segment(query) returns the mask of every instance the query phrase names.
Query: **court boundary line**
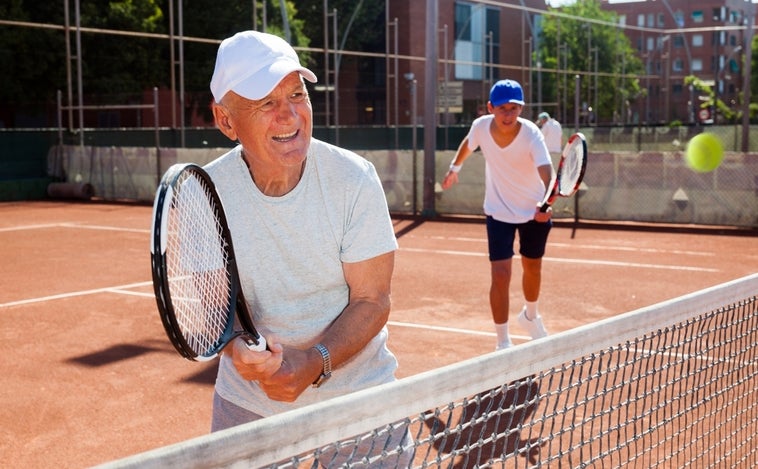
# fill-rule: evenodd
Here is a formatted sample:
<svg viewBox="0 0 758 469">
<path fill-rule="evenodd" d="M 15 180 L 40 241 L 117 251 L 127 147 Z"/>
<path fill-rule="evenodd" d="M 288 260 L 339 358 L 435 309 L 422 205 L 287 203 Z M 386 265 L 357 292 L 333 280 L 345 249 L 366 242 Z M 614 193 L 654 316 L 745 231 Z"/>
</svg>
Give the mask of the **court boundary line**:
<svg viewBox="0 0 758 469">
<path fill-rule="evenodd" d="M 564 263 L 568 263 L 622 267 L 632 267 L 653 269 L 704 272 L 715 273 L 721 271 L 713 268 L 670 265 L 638 263 L 615 261 L 595 260 L 591 260 L 571 258 L 558 258 L 546 256 L 542 258 L 544 261 Z M 419 248 L 406 248 L 400 247 L 399 251 L 405 251 L 421 253 L 443 254 L 469 256 L 488 257 L 488 253 L 466 251 L 444 250 L 438 250 Z M 517 254 L 514 258 L 520 258 Z"/>
<path fill-rule="evenodd" d="M 37 303 L 97 294 L 102 293 L 113 293 L 136 296 L 147 298 L 154 298 L 154 293 L 135 292 L 129 289 L 153 285 L 151 281 L 146 281 L 116 286 L 99 288 L 45 296 L 41 297 L 14 301 L 0 304 L 0 308 L 7 308 Z M 478 335 L 491 337 L 496 335 L 494 332 L 490 332 L 459 328 L 411 323 L 399 321 L 388 321 L 386 325 L 396 327 L 414 328 L 442 332 L 446 332 L 470 335 Z M 512 337 L 519 339 L 529 340 L 530 338 L 526 336 L 513 335 Z"/>
<path fill-rule="evenodd" d="M 106 231 L 132 232 L 137 233 L 150 233 L 150 229 L 146 228 L 133 228 L 113 226 L 81 224 L 77 222 L 63 222 L 59 223 L 40 224 L 13 226 L 0 228 L 0 232 L 9 232 L 31 230 L 55 228 L 67 228 L 86 229 Z"/>
<path fill-rule="evenodd" d="M 111 287 L 106 287 L 52 295 L 47 296 L 14 301 L 0 304 L 0 308 L 19 306 L 54 300 L 71 298 L 102 293 L 109 293 L 128 294 L 149 297 L 154 297 L 154 293 L 125 292 L 131 288 L 135 288 L 147 286 L 152 286 L 152 281 L 146 281 Z"/>
</svg>

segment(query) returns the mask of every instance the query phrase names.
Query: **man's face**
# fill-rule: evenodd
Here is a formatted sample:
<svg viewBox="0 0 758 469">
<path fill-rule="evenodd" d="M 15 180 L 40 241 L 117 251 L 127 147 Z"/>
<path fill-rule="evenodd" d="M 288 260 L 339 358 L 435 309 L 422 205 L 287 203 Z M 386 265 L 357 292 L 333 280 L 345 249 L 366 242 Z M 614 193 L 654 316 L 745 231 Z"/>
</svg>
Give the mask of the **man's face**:
<svg viewBox="0 0 758 469">
<path fill-rule="evenodd" d="M 217 124 L 224 134 L 232 140 L 239 140 L 243 147 L 246 157 L 255 162 L 270 165 L 288 166 L 299 165 L 305 160 L 312 135 L 312 109 L 307 90 L 298 71 L 285 76 L 269 95 L 259 100 L 248 100 L 232 92 L 228 93 L 222 101 L 221 110 L 216 112 Z M 229 129 L 224 128 L 225 123 L 229 123 Z"/>
<path fill-rule="evenodd" d="M 498 126 L 504 126 L 506 127 L 515 125 L 522 110 L 523 106 L 513 103 L 506 103 L 496 106 L 494 106 L 488 102 L 488 109 L 495 117 L 495 121 Z"/>
</svg>

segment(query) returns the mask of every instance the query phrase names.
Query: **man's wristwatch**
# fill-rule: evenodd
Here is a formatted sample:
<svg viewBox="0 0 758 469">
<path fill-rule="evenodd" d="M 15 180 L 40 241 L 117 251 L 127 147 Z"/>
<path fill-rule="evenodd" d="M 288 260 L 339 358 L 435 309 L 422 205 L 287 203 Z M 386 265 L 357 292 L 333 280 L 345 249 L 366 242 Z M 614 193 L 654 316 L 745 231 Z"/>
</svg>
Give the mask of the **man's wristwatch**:
<svg viewBox="0 0 758 469">
<path fill-rule="evenodd" d="M 315 382 L 311 385 L 315 388 L 319 387 L 331 377 L 331 360 L 329 352 L 327 348 L 323 345 L 319 343 L 313 346 L 321 354 L 323 362 L 323 367 L 322 372 Z"/>
</svg>

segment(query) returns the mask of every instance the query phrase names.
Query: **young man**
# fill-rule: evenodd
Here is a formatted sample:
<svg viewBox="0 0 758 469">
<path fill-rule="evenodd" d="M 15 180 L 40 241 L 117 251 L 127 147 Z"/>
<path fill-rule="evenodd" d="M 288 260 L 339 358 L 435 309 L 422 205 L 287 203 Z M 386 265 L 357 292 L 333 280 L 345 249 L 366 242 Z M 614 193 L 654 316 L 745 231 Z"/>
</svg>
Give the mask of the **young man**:
<svg viewBox="0 0 758 469">
<path fill-rule="evenodd" d="M 484 209 L 486 220 L 491 271 L 490 303 L 497 336 L 496 350 L 512 346 L 509 328 L 509 293 L 515 237 L 518 232 L 523 271 L 522 288 L 526 303 L 518 317 L 519 323 L 536 339 L 547 335 L 537 306 L 540 292 L 542 260 L 549 232 L 552 226 L 551 211 L 542 212 L 539 205 L 551 184 L 555 174 L 543 136 L 538 127 L 531 121 L 520 117 L 524 105 L 523 90 L 518 82 L 511 80 L 500 80 L 492 87 L 487 108 L 490 114 L 477 118 L 473 123 L 467 136 L 461 143 L 442 184 L 444 190 L 458 182 L 458 174 L 464 162 L 477 148 L 481 149 L 486 165 Z"/>
</svg>

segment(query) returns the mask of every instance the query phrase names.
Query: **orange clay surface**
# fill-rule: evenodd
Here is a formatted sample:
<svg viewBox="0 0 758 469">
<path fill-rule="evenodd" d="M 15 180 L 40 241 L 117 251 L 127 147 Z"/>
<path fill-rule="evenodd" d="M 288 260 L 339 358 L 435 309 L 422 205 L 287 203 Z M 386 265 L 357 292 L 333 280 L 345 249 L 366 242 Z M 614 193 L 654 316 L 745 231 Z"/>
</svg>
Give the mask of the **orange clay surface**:
<svg viewBox="0 0 758 469">
<path fill-rule="evenodd" d="M 216 362 L 202 364 L 181 359 L 164 335 L 152 290 L 149 251 L 151 207 L 145 205 L 47 202 L 0 203 L 0 318 L 3 390 L 0 411 L 0 464 L 5 467 L 88 467 L 208 433 Z M 548 331 L 559 332 L 757 272 L 758 256 L 755 234 L 732 230 L 652 229 L 632 225 L 580 224 L 572 239 L 572 225 L 559 221 L 551 234 L 544 263 L 541 309 Z M 393 306 L 390 321 L 390 346 L 400 361 L 400 378 L 493 351 L 495 343 L 488 304 L 489 274 L 484 219 L 436 220 L 398 218 L 393 220 L 399 241 L 393 285 Z M 514 318 L 522 304 L 519 263 L 516 259 L 511 292 L 511 311 Z M 514 320 L 511 329 L 516 345 L 528 339 Z"/>
</svg>

